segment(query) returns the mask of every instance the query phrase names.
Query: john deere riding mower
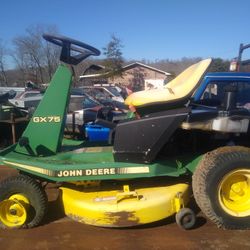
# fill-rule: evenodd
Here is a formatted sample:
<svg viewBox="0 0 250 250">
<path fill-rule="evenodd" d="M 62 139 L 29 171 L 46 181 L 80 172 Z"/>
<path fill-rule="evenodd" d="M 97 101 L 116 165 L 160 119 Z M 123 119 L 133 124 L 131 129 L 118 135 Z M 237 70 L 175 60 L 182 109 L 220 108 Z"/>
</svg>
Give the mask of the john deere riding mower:
<svg viewBox="0 0 250 250">
<path fill-rule="evenodd" d="M 234 111 L 234 121 L 249 119 L 245 111 L 234 107 L 232 112 L 221 105 L 217 110 L 198 102 L 194 103 L 193 95 L 212 60 L 208 59 L 191 66 L 160 91 L 154 90 L 134 93 L 125 101 L 135 115 L 116 124 L 99 119 L 97 122 L 110 128 L 110 145 L 99 145 L 86 141 L 76 141 L 75 146 L 65 144 L 63 140 L 64 125 L 71 84 L 74 73 L 73 67 L 91 55 L 98 56 L 101 52 L 86 44 L 66 37 L 43 35 L 46 40 L 62 47 L 60 59 L 63 63 L 58 68 L 43 98 L 18 143 L 0 152 L 1 164 L 19 170 L 19 175 L 5 180 L 0 184 L 0 217 L 1 225 L 6 228 L 29 228 L 39 225 L 46 215 L 48 202 L 44 183 L 55 182 L 59 184 L 61 201 L 65 214 L 75 220 L 88 224 L 105 227 L 124 227 L 140 225 L 161 220 L 175 214 L 177 223 L 186 230 L 195 225 L 195 213 L 187 207 L 191 196 L 190 181 L 193 171 L 193 186 L 195 199 L 205 214 L 219 226 L 227 228 L 247 228 L 250 224 L 250 190 L 249 186 L 250 166 L 249 150 L 242 147 L 229 146 L 207 153 L 231 140 L 231 132 L 216 132 L 210 125 L 217 119 L 225 118 Z M 228 89 L 228 103 L 236 91 Z"/>
</svg>

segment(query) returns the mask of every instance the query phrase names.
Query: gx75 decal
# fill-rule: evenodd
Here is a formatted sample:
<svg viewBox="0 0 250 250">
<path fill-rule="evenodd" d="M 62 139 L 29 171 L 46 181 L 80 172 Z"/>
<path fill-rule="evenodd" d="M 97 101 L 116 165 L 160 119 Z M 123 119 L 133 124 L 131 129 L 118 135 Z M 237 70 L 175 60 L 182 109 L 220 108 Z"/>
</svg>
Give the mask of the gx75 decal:
<svg viewBox="0 0 250 250">
<path fill-rule="evenodd" d="M 61 122 L 61 117 L 59 116 L 35 116 L 37 117 L 33 117 L 32 121 L 35 123 L 57 123 Z"/>
</svg>

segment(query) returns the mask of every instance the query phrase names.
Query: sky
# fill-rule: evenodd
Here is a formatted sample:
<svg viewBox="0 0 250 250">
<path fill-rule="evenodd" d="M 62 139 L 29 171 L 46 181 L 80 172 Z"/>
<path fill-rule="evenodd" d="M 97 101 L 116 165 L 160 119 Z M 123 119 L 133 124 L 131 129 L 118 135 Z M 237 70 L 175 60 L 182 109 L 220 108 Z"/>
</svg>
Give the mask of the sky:
<svg viewBox="0 0 250 250">
<path fill-rule="evenodd" d="M 250 0 L 191 0 L 187 1 L 181 0 L 79 0 L 1 0 L 0 9 L 0 38 L 7 47 L 11 47 L 13 38 L 25 34 L 27 28 L 36 25 L 55 25 L 61 34 L 87 43 L 101 50 L 111 39 L 112 34 L 119 38 L 124 46 L 122 50 L 124 58 L 128 60 L 140 60 L 144 59 L 154 61 L 165 59 L 175 60 L 185 57 L 219 57 L 225 59 L 231 59 L 237 56 L 240 43 L 250 43 L 250 32 L 249 28 L 250 18 Z"/>
</svg>

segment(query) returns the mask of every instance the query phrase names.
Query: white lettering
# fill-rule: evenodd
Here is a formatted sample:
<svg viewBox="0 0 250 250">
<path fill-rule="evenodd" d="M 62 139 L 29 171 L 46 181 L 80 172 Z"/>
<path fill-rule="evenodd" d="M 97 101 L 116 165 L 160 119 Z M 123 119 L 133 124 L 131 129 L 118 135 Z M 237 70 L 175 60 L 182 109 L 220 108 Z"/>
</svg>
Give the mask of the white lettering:
<svg viewBox="0 0 250 250">
<path fill-rule="evenodd" d="M 53 122 L 57 123 L 61 122 L 61 120 L 60 116 L 50 116 L 46 117 L 47 116 L 43 117 L 33 117 L 33 122 L 38 123 L 53 123 Z"/>
<path fill-rule="evenodd" d="M 61 122 L 60 116 L 55 116 L 54 118 L 54 122 L 58 123 Z"/>
<path fill-rule="evenodd" d="M 103 175 L 103 169 L 98 169 L 98 175 Z"/>
<path fill-rule="evenodd" d="M 103 169 L 87 169 L 85 170 L 85 174 L 83 174 L 83 170 L 66 170 L 58 171 L 60 172 L 56 175 L 59 177 L 79 176 L 84 176 L 84 175 L 88 176 L 93 175 L 114 175 L 115 173 L 115 168 L 105 168 Z"/>
<path fill-rule="evenodd" d="M 89 169 L 86 170 L 86 175 L 91 175 L 91 170 Z"/>
<path fill-rule="evenodd" d="M 47 117 L 40 117 L 40 122 L 45 122 L 46 124 L 47 120 Z"/>
<path fill-rule="evenodd" d="M 76 170 L 76 176 L 82 176 L 82 170 Z"/>
<path fill-rule="evenodd" d="M 65 172 L 64 170 L 62 174 L 64 177 L 68 177 L 69 175 L 69 171 L 65 170 Z"/>
<path fill-rule="evenodd" d="M 109 173 L 109 169 L 104 169 L 104 175 L 110 174 Z"/>
<path fill-rule="evenodd" d="M 76 174 L 75 175 L 75 170 L 70 170 L 69 172 L 69 176 L 75 176 Z"/>
<path fill-rule="evenodd" d="M 115 168 L 105 168 L 103 169 L 87 169 L 86 171 L 86 175 L 111 175 L 115 174 Z"/>
<path fill-rule="evenodd" d="M 39 117 L 34 117 L 33 120 L 33 122 L 38 123 L 39 123 L 40 120 Z"/>
</svg>

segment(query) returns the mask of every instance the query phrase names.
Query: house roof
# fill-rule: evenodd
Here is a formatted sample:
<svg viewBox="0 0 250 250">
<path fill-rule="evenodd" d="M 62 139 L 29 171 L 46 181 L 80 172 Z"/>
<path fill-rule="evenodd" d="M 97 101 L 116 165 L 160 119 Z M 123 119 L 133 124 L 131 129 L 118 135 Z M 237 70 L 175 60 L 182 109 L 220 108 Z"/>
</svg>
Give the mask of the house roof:
<svg viewBox="0 0 250 250">
<path fill-rule="evenodd" d="M 138 66 L 146 68 L 157 72 L 163 74 L 167 75 L 165 76 L 171 75 L 171 74 L 165 71 L 163 71 L 153 67 L 147 65 L 139 62 L 136 62 L 132 63 L 122 67 L 122 70 L 125 71 L 131 69 L 132 69 Z M 91 78 L 108 77 L 110 74 L 110 72 L 105 72 L 107 73 L 100 73 L 94 74 L 82 75 L 81 74 L 80 79 L 85 78 Z M 98 65 L 96 66 L 103 67 L 99 65 Z M 101 69 L 100 67 L 99 69 Z"/>
<path fill-rule="evenodd" d="M 150 66 L 139 62 L 136 62 L 132 63 L 122 67 L 124 71 L 127 70 L 131 69 L 137 66 L 143 67 L 157 72 L 160 73 L 167 75 L 171 75 L 171 74 L 165 71 L 160 70 L 156 68 Z"/>
<path fill-rule="evenodd" d="M 90 66 L 85 69 L 84 73 L 90 71 L 91 70 L 96 71 L 103 70 L 105 67 L 101 65 L 93 64 L 90 65 Z"/>
</svg>

